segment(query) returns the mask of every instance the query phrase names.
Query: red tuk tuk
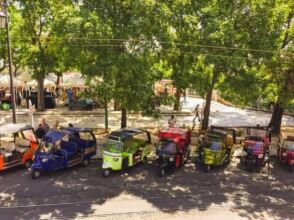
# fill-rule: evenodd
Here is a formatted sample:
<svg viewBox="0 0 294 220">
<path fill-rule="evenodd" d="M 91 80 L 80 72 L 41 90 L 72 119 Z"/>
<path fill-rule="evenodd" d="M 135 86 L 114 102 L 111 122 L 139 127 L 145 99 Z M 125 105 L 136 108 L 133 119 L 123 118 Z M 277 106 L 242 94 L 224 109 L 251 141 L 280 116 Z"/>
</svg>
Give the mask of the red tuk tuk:
<svg viewBox="0 0 294 220">
<path fill-rule="evenodd" d="M 9 124 L 0 126 L 0 171 L 8 169 L 16 166 L 23 165 L 28 168 L 31 166 L 35 152 L 38 147 L 38 140 L 34 132 L 34 130 L 31 126 L 27 126 L 23 124 Z"/>
<path fill-rule="evenodd" d="M 251 171 L 255 168 L 260 168 L 262 167 L 268 162 L 269 158 L 269 146 L 271 142 L 271 131 L 266 127 L 257 126 L 255 127 L 247 127 L 246 130 L 246 135 L 245 140 L 243 144 L 243 149 L 241 161 L 246 166 L 249 171 Z"/>
<path fill-rule="evenodd" d="M 186 163 L 189 157 L 189 147 L 191 140 L 191 131 L 186 129 L 178 128 L 165 128 L 158 133 L 159 140 L 156 151 L 157 157 L 157 162 L 156 164 L 159 168 L 159 172 L 160 176 L 164 176 L 168 169 L 174 169 L 178 168 Z"/>
<path fill-rule="evenodd" d="M 282 139 L 279 144 L 277 153 L 278 159 L 280 162 L 280 163 L 288 165 L 290 173 L 294 171 L 294 136 L 286 136 L 286 138 L 282 138 Z"/>
</svg>

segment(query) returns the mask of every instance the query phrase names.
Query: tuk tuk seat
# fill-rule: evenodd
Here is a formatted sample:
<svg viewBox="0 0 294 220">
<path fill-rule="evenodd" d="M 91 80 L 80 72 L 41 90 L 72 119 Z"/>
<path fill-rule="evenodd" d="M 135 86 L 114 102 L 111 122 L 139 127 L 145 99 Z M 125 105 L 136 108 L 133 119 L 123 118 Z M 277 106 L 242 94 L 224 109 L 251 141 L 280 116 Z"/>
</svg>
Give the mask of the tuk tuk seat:
<svg viewBox="0 0 294 220">
<path fill-rule="evenodd" d="M 11 152 L 1 149 L 1 156 L 2 154 L 4 158 L 7 158 L 12 156 L 12 152 Z"/>
<path fill-rule="evenodd" d="M 61 148 L 65 150 L 68 154 L 70 156 L 76 153 L 77 153 L 78 147 L 76 143 L 67 141 L 61 141 Z"/>
<path fill-rule="evenodd" d="M 14 142 L 8 142 L 6 143 L 2 145 L 1 144 L 1 149 L 8 152 L 11 152 L 15 150 L 16 146 Z"/>
<path fill-rule="evenodd" d="M 87 148 L 89 145 L 89 141 L 81 139 L 77 137 L 71 137 L 70 140 L 70 142 L 72 142 L 76 144 L 77 144 L 78 148 L 83 149 Z"/>
</svg>

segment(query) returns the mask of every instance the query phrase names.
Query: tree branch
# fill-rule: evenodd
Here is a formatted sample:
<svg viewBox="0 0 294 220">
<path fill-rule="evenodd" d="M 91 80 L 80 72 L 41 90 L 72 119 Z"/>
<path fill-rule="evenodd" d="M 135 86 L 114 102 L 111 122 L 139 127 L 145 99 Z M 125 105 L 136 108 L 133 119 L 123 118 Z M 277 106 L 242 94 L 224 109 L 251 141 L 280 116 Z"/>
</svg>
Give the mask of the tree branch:
<svg viewBox="0 0 294 220">
<path fill-rule="evenodd" d="M 289 38 L 289 33 L 288 31 L 290 30 L 291 22 L 293 18 L 294 13 L 290 13 L 287 20 L 286 27 L 286 31 L 281 47 L 281 49 L 284 49 L 292 40 L 292 38 Z"/>
</svg>

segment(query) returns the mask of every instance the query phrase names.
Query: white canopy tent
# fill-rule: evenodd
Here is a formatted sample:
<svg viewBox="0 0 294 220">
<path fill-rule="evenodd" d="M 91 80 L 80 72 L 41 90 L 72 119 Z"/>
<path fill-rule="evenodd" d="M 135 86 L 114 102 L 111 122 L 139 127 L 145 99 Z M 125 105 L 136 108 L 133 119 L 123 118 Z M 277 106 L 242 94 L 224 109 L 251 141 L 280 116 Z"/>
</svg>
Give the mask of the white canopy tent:
<svg viewBox="0 0 294 220">
<path fill-rule="evenodd" d="M 0 78 L 0 86 L 3 87 L 10 87 L 10 76 L 8 75 L 1 75 Z M 20 86 L 24 84 L 19 80 L 15 78 L 14 79 L 14 86 L 17 86 L 15 87 Z"/>
<path fill-rule="evenodd" d="M 85 82 L 84 78 L 83 78 L 81 73 L 77 72 L 67 72 L 69 73 L 64 73 L 62 78 L 62 82 L 60 84 L 61 86 L 66 87 L 83 87 L 85 86 Z"/>
</svg>

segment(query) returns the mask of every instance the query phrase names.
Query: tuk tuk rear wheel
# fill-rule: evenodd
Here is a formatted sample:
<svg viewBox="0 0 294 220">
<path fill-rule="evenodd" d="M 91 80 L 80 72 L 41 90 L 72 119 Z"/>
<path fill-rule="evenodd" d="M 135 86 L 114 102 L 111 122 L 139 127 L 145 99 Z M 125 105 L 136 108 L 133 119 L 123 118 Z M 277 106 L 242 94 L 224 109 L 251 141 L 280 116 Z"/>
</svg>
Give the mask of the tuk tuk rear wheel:
<svg viewBox="0 0 294 220">
<path fill-rule="evenodd" d="M 166 172 L 164 168 L 160 168 L 159 173 L 160 177 L 161 177 L 165 176 Z"/>
<path fill-rule="evenodd" d="M 289 165 L 289 172 L 293 173 L 294 171 L 294 165 Z"/>
<path fill-rule="evenodd" d="M 104 169 L 102 173 L 103 177 L 108 177 L 109 176 L 111 172 L 110 169 Z"/>
<path fill-rule="evenodd" d="M 37 169 L 35 170 L 33 170 L 32 173 L 32 178 L 34 179 L 38 179 L 41 175 L 41 171 Z"/>
<path fill-rule="evenodd" d="M 82 161 L 82 165 L 85 167 L 87 167 L 89 165 L 90 161 L 89 159 L 86 159 Z"/>
<path fill-rule="evenodd" d="M 24 164 L 25 169 L 26 168 L 30 168 L 32 164 L 32 160 L 27 160 Z"/>
</svg>

